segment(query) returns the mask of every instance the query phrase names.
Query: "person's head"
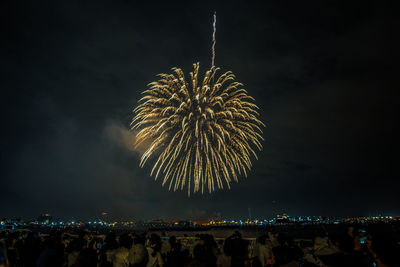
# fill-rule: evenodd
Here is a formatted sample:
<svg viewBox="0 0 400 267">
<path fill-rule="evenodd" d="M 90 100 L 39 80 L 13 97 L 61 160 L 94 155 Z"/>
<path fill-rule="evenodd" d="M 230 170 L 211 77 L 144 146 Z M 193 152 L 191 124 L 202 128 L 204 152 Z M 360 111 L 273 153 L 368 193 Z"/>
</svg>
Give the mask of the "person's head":
<svg viewBox="0 0 400 267">
<path fill-rule="evenodd" d="M 349 235 L 351 237 L 355 236 L 354 235 L 354 227 L 351 227 L 351 226 L 347 228 L 347 235 Z"/>
<path fill-rule="evenodd" d="M 353 240 L 354 244 L 354 250 L 361 250 L 361 244 L 360 235 L 356 234 L 356 236 L 355 234 Z"/>
<path fill-rule="evenodd" d="M 266 241 L 267 237 L 266 235 L 263 235 L 258 238 L 258 243 L 260 243 L 262 245 L 266 245 Z"/>
<path fill-rule="evenodd" d="M 278 243 L 282 246 L 287 245 L 287 239 L 285 234 L 281 233 L 279 233 L 279 236 L 278 234 L 277 239 Z"/>
<path fill-rule="evenodd" d="M 88 247 L 89 249 L 93 249 L 96 250 L 97 248 L 97 244 L 98 240 L 95 238 L 93 238 L 89 243 Z"/>
<path fill-rule="evenodd" d="M 115 241 L 116 240 L 116 236 L 114 232 L 110 232 L 110 234 L 109 232 L 105 238 L 105 243 L 110 243 Z"/>
<path fill-rule="evenodd" d="M 150 247 L 155 251 L 159 251 L 161 248 L 161 240 L 160 236 L 159 236 L 156 234 L 151 234 L 150 241 L 149 239 Z"/>
<path fill-rule="evenodd" d="M 55 237 L 50 236 L 46 239 L 45 244 L 46 248 L 52 249 L 56 247 L 56 241 Z"/>
<path fill-rule="evenodd" d="M 120 247 L 124 247 L 125 248 L 130 249 L 132 245 L 132 241 L 131 237 L 127 234 L 122 234 L 119 239 L 119 243 Z"/>
<path fill-rule="evenodd" d="M 169 244 L 170 242 L 171 248 L 176 242 L 176 237 L 175 236 L 171 236 L 169 239 Z"/>
<path fill-rule="evenodd" d="M 88 240 L 89 238 L 89 232 L 85 231 L 82 231 L 79 236 L 81 236 L 79 237 L 85 240 Z"/>
<path fill-rule="evenodd" d="M 242 238 L 242 235 L 241 234 L 237 229 L 234 234 L 236 236 L 234 237 L 241 238 Z"/>
<path fill-rule="evenodd" d="M 210 247 L 215 247 L 216 245 L 215 241 L 213 236 L 209 234 L 204 234 L 203 236 L 202 234 L 201 240 L 203 240 L 205 246 Z"/>
<path fill-rule="evenodd" d="M 144 245 L 145 243 L 145 237 L 141 235 L 136 235 L 133 240 L 133 242 L 135 245 L 138 244 Z"/>
<path fill-rule="evenodd" d="M 323 238 L 327 236 L 327 232 L 325 230 L 321 229 L 320 231 L 319 229 L 318 236 L 319 237 Z"/>
<path fill-rule="evenodd" d="M 339 243 L 337 235 L 332 234 L 329 236 L 328 243 L 330 247 L 334 247 L 332 246 L 338 247 L 339 245 Z"/>
<path fill-rule="evenodd" d="M 18 240 L 20 236 L 20 233 L 18 232 L 13 232 L 9 235 L 10 237 L 10 238 L 14 240 Z"/>
<path fill-rule="evenodd" d="M 155 257 L 157 253 L 161 251 L 161 240 L 160 236 L 159 236 L 155 234 L 151 234 L 151 235 L 149 239 L 149 244 L 152 250 L 153 250 L 151 254 L 152 257 Z"/>
<path fill-rule="evenodd" d="M 365 241 L 367 248 L 367 249 L 372 250 L 372 245 L 373 239 L 371 235 L 368 235 L 366 241 Z"/>
<path fill-rule="evenodd" d="M 33 242 L 34 238 L 34 234 L 32 232 L 28 232 L 25 240 L 28 244 L 29 243 Z"/>
</svg>

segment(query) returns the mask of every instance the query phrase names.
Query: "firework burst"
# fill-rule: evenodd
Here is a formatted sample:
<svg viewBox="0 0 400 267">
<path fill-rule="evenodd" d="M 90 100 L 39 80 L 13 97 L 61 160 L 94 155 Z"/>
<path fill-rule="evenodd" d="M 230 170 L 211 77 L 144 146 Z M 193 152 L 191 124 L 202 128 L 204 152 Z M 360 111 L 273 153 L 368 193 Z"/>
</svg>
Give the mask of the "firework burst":
<svg viewBox="0 0 400 267">
<path fill-rule="evenodd" d="M 265 126 L 258 118 L 257 106 L 253 104 L 254 98 L 248 95 L 246 90 L 241 88 L 242 84 L 235 81 L 232 72 L 227 72 L 217 77 L 216 73 L 218 69 L 213 66 L 205 74 L 203 79 L 199 80 L 199 63 L 194 65 L 194 71 L 190 73 L 190 80 L 186 81 L 183 71 L 179 68 L 173 68 L 174 74 L 159 74 L 160 79 L 149 84 L 149 89 L 143 92 L 145 96 L 139 100 L 139 106 L 134 110 L 136 114 L 131 124 L 133 130 L 137 130 L 135 146 L 146 146 L 141 158 L 140 167 L 153 155 L 157 157 L 151 172 L 156 177 L 163 176 L 162 186 L 169 183 L 169 190 L 183 190 L 186 185 L 188 194 L 199 191 L 203 193 L 205 188 L 211 193 L 216 188 L 223 189 L 225 183 L 229 189 L 232 179 L 238 182 L 238 175 L 247 176 L 247 172 L 251 167 L 251 155 L 257 158 L 255 150 L 261 150 L 262 131 L 261 127 Z"/>
</svg>

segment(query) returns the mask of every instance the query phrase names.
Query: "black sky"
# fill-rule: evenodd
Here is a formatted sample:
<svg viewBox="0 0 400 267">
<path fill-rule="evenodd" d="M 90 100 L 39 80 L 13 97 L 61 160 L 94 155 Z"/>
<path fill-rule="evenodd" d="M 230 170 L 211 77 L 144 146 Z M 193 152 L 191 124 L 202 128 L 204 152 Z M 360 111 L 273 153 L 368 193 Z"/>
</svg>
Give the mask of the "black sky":
<svg viewBox="0 0 400 267">
<path fill-rule="evenodd" d="M 398 100 L 399 54 L 399 21 L 395 9 L 383 0 L 370 3 L 360 1 L 230 1 L 223 4 L 212 1 L 188 1 L 185 5 L 168 2 L 106 0 L 98 1 L 36 1 L 28 2 L 7 0 L 0 3 L 1 25 L 1 141 L 0 216 L 34 217 L 43 212 L 48 212 L 62 218 L 95 218 L 102 211 L 107 211 L 115 218 L 206 218 L 218 212 L 224 217 L 245 217 L 250 206 L 255 217 L 269 217 L 278 212 L 286 211 L 294 215 L 367 215 L 379 213 L 400 215 L 400 186 L 398 162 L 399 110 Z M 203 72 L 210 64 L 212 14 L 215 9 L 218 17 L 217 26 L 216 65 L 223 70 L 232 70 L 261 108 L 261 118 L 266 123 L 264 147 L 248 178 L 232 185 L 232 190 L 188 197 L 185 192 L 172 193 L 149 177 L 150 167 L 139 169 L 139 155 L 131 146 L 133 136 L 128 130 L 132 110 L 147 84 L 155 79 L 155 75 L 176 66 L 190 72 L 192 63 L 199 62 Z"/>
</svg>

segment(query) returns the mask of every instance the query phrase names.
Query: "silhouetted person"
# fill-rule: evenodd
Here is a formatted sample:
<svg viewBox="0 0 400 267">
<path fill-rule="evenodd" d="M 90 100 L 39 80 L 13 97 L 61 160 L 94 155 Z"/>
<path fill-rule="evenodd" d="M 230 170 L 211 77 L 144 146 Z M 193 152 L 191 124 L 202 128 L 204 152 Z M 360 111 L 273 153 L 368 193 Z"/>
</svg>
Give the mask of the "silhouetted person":
<svg viewBox="0 0 400 267">
<path fill-rule="evenodd" d="M 72 267 L 74 266 L 80 252 L 83 248 L 84 247 L 84 243 L 83 239 L 79 238 L 72 240 L 69 244 L 66 250 L 67 254 L 67 267 Z"/>
<path fill-rule="evenodd" d="M 118 242 L 116 241 L 116 237 L 115 233 L 111 232 L 106 237 L 104 241 L 104 244 L 100 252 L 100 261 L 99 266 L 102 267 L 112 267 L 112 259 L 114 251 L 114 250 L 118 248 Z"/>
<path fill-rule="evenodd" d="M 84 248 L 79 254 L 74 265 L 72 266 L 77 267 L 97 267 L 97 252 L 95 248 L 96 244 L 96 242 L 94 239 L 93 241 L 89 243 L 88 248 Z"/>
<path fill-rule="evenodd" d="M 225 251 L 226 247 L 224 246 L 224 242 L 223 240 L 219 240 L 218 243 L 217 261 L 217 267 L 230 267 L 231 263 L 231 256 L 228 256 L 226 250 Z"/>
<path fill-rule="evenodd" d="M 273 248 L 272 247 L 272 251 L 275 262 L 273 266 L 281 266 L 287 264 L 292 263 L 295 259 L 292 248 L 289 247 L 288 240 L 286 236 L 282 233 L 279 233 L 277 238 L 278 244 L 279 245 Z"/>
<path fill-rule="evenodd" d="M 185 257 L 184 253 L 182 251 L 182 247 L 180 242 L 179 242 L 176 241 L 171 244 L 172 247 L 170 253 L 167 254 L 165 266 L 168 267 L 182 267 L 186 264 L 187 260 Z"/>
<path fill-rule="evenodd" d="M 133 240 L 133 245 L 130 250 L 129 252 L 128 259 L 130 266 L 135 267 L 144 267 L 147 265 L 149 258 L 148 252 L 145 246 L 144 247 L 145 242 L 145 238 L 142 236 L 135 236 Z"/>
<path fill-rule="evenodd" d="M 198 244 L 194 247 L 193 252 L 193 259 L 188 262 L 187 267 L 208 267 L 205 258 L 205 249 L 203 245 L 199 244 Z"/>
<path fill-rule="evenodd" d="M 147 267 L 161 267 L 163 266 L 163 262 L 162 257 L 160 252 L 161 250 L 161 240 L 159 236 L 155 234 L 153 234 L 152 233 L 149 244 L 151 246 L 147 248 L 149 256 L 149 261 L 148 259 Z"/>
<path fill-rule="evenodd" d="M 55 267 L 62 266 L 63 260 L 63 251 L 60 251 L 59 247 L 57 243 L 56 237 L 52 236 L 50 236 L 45 242 L 45 248 L 41 254 L 37 262 L 37 266 L 40 267 Z"/>
<path fill-rule="evenodd" d="M 247 249 L 248 245 L 247 241 L 243 240 L 240 233 L 238 232 L 234 232 L 236 233 L 226 239 L 224 245 L 227 256 L 231 256 L 231 266 L 234 267 L 238 267 L 245 266 L 245 265 L 247 258 Z"/>
<path fill-rule="evenodd" d="M 114 251 L 113 260 L 113 266 L 116 267 L 124 267 L 129 265 L 128 256 L 133 242 L 131 238 L 128 234 L 124 234 L 120 236 L 119 241 L 119 248 L 118 248 Z"/>
<path fill-rule="evenodd" d="M 354 228 L 352 227 L 348 227 L 346 230 L 346 232 L 341 241 L 342 242 L 339 242 L 340 247 L 339 247 L 344 253 L 348 254 L 352 252 L 354 247 Z"/>
</svg>

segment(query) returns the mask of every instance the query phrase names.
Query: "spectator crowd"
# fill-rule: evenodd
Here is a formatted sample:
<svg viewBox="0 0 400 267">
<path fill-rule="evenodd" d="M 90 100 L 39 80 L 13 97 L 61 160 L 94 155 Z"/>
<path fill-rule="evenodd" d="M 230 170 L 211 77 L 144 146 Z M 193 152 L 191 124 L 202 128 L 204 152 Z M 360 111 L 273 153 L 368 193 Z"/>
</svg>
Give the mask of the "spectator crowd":
<svg viewBox="0 0 400 267">
<path fill-rule="evenodd" d="M 172 236 L 168 237 L 164 234 L 124 233 L 117 236 L 113 231 L 104 236 L 85 231 L 76 234 L 60 231 L 53 231 L 47 235 L 31 232 L 0 232 L 0 267 L 141 267 L 227 267 L 296 266 L 309 267 L 316 266 L 338 266 L 393 267 L 400 266 L 400 258 L 399 243 L 388 237 L 372 236 L 349 227 L 344 234 L 334 235 L 322 230 L 317 234 L 313 240 L 296 240 L 285 234 L 269 232 L 257 238 L 255 242 L 242 238 L 241 234 L 237 231 L 226 239 L 216 239 L 210 234 L 199 234 L 192 238 L 187 237 L 179 238 Z"/>
</svg>

